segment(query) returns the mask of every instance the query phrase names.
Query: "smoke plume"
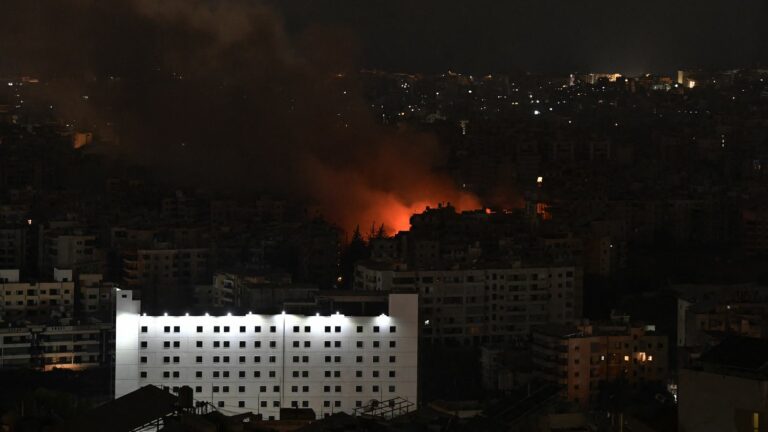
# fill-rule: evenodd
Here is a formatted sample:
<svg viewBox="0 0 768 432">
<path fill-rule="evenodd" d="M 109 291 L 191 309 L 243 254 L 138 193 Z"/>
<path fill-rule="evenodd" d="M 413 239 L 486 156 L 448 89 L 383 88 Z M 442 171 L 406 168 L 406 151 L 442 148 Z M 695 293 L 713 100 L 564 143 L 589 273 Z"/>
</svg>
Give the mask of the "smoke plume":
<svg viewBox="0 0 768 432">
<path fill-rule="evenodd" d="M 448 200 L 461 208 L 477 208 L 478 200 L 457 190 L 448 178 L 432 170 L 441 154 L 433 137 L 407 130 L 383 128 L 373 120 L 353 73 L 358 49 L 354 35 L 341 28 L 307 27 L 300 35 L 288 36 L 279 15 L 263 2 L 230 0 L 8 0 L 0 21 L 0 70 L 41 76 L 43 90 L 36 102 L 53 105 L 55 113 L 88 130 L 112 130 L 121 139 L 109 151 L 179 179 L 229 191 L 273 191 L 316 206 L 324 216 L 348 230 L 357 225 L 384 224 L 390 232 L 407 228 L 409 215 L 425 206 Z"/>
</svg>

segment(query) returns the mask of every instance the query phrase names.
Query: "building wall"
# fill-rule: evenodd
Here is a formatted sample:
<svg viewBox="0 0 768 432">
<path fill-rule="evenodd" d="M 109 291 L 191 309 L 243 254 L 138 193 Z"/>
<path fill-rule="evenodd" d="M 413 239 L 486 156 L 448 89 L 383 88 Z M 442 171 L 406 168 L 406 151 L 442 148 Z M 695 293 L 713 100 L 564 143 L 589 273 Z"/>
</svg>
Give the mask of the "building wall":
<svg viewBox="0 0 768 432">
<path fill-rule="evenodd" d="M 417 399 L 418 302 L 416 294 L 393 294 L 389 296 L 389 314 L 373 317 L 274 315 L 220 316 L 139 316 L 139 302 L 133 300 L 132 293 L 124 290 L 119 293 L 117 305 L 116 398 L 147 384 L 153 384 L 173 390 L 188 384 L 195 392 L 195 398 L 235 412 L 251 411 L 278 418 L 279 408 L 295 406 L 312 408 L 320 416 L 340 411 L 349 413 L 372 400 L 387 400 L 398 396 L 414 403 Z"/>
<path fill-rule="evenodd" d="M 726 375 L 689 369 L 681 369 L 679 374 L 678 417 L 678 431 L 685 432 L 759 432 L 768 430 L 768 381 Z M 758 428 L 753 427 L 754 414 L 757 413 Z"/>
<path fill-rule="evenodd" d="M 573 323 L 581 317 L 582 294 L 580 269 L 573 267 L 512 268 L 501 269 L 421 271 L 380 270 L 357 266 L 355 289 L 378 291 L 411 291 L 419 293 L 422 319 L 425 323 L 422 332 L 425 342 L 445 342 L 452 341 L 469 344 L 512 341 L 527 337 L 532 327 L 549 323 Z"/>
<path fill-rule="evenodd" d="M 112 324 L 95 324 L 93 325 L 63 326 L 33 326 L 6 328 L 0 329 L 0 368 L 32 368 L 45 370 L 58 369 L 81 369 L 100 365 L 105 363 L 109 358 Z"/>
</svg>

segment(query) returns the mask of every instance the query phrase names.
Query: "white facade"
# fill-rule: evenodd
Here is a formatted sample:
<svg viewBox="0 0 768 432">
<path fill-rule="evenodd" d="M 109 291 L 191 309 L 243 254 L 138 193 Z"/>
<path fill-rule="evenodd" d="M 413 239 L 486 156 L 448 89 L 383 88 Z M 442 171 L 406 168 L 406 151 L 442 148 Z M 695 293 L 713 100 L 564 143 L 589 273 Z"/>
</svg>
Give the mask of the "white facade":
<svg viewBox="0 0 768 432">
<path fill-rule="evenodd" d="M 337 314 L 329 316 L 278 315 L 212 316 L 140 316 L 140 304 L 131 291 L 124 290 L 117 293 L 116 340 L 116 398 L 150 383 L 175 390 L 186 384 L 193 389 L 195 399 L 209 402 L 229 412 L 252 412 L 278 419 L 280 407 L 312 408 L 319 417 L 341 411 L 349 413 L 373 400 L 384 401 L 398 397 L 417 403 L 418 298 L 416 294 L 389 294 L 389 315 L 352 317 Z"/>
</svg>

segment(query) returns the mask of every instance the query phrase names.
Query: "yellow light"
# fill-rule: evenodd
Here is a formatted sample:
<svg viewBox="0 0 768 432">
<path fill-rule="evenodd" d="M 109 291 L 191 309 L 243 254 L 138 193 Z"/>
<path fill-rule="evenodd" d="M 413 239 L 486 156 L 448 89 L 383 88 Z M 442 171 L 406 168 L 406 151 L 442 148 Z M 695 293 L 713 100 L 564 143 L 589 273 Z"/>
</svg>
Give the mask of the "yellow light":
<svg viewBox="0 0 768 432">
<path fill-rule="evenodd" d="M 629 356 L 627 355 L 624 356 L 624 361 L 627 362 L 629 361 Z"/>
</svg>

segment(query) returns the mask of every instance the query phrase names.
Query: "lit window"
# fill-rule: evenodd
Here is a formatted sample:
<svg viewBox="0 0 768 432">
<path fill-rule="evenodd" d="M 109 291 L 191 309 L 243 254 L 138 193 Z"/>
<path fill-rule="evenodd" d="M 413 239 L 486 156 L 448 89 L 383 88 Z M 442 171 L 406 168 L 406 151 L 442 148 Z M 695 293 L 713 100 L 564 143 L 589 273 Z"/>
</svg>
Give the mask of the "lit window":
<svg viewBox="0 0 768 432">
<path fill-rule="evenodd" d="M 624 361 L 627 362 L 629 361 L 629 356 L 627 355 L 624 356 Z"/>
</svg>

